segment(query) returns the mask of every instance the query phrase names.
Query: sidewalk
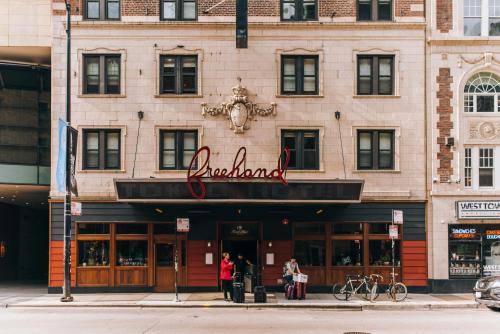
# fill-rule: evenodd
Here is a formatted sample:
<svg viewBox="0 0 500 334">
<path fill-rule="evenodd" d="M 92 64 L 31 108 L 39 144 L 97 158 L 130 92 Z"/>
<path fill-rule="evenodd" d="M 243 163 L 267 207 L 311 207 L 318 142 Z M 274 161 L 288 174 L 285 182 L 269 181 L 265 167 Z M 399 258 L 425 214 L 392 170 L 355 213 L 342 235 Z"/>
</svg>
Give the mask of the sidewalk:
<svg viewBox="0 0 500 334">
<path fill-rule="evenodd" d="M 60 303 L 60 295 L 46 294 L 46 288 L 41 287 L 5 286 L 0 285 L 0 308 L 67 307 L 108 307 L 119 308 L 123 307 L 142 308 L 173 308 L 177 307 L 206 308 L 212 307 L 217 308 L 229 307 L 234 308 L 310 308 L 348 310 L 419 310 L 477 308 L 481 307 L 474 301 L 472 294 L 452 294 L 440 295 L 418 294 L 409 294 L 405 301 L 397 303 L 388 300 L 386 296 L 382 295 L 373 303 L 356 296 L 351 300 L 346 302 L 336 300 L 331 294 L 309 294 L 306 300 L 286 300 L 283 293 L 268 293 L 268 304 L 254 304 L 252 294 L 246 294 L 246 303 L 242 304 L 229 303 L 224 301 L 221 293 L 185 293 L 179 294 L 180 303 L 174 301 L 175 294 L 169 293 L 112 293 L 90 294 L 73 294 L 74 301 L 70 303 Z"/>
</svg>

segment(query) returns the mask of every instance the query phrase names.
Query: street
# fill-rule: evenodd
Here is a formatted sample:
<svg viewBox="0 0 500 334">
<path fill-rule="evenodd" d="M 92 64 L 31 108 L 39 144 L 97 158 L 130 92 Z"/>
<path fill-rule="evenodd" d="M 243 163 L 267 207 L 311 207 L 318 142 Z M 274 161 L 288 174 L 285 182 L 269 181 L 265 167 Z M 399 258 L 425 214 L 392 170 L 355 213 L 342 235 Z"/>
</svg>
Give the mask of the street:
<svg viewBox="0 0 500 334">
<path fill-rule="evenodd" d="M 469 310 L 455 309 L 428 311 L 340 311 L 313 309 L 302 310 L 262 309 L 190 308 L 168 309 L 67 308 L 10 308 L 0 310 L 0 334 L 41 333 L 64 333 L 79 334 L 108 333 L 215 333 L 219 334 L 230 333 L 318 333 L 341 334 L 352 332 L 360 332 L 374 334 L 406 333 L 410 334 L 429 333 L 450 334 L 464 333 L 499 334 L 500 314 L 487 309 Z"/>
</svg>

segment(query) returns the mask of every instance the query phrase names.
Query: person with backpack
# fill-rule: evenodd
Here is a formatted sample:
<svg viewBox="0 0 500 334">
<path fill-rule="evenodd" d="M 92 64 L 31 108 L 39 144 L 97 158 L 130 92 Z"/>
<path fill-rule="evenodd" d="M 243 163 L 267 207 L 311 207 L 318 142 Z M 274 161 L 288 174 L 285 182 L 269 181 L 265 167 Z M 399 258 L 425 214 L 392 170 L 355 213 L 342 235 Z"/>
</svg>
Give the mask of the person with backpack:
<svg viewBox="0 0 500 334">
<path fill-rule="evenodd" d="M 222 258 L 220 266 L 220 278 L 224 295 L 224 300 L 228 302 L 233 300 L 232 272 L 234 267 L 234 263 L 230 259 L 230 254 L 226 252 L 222 253 Z M 229 291 L 230 300 L 227 295 Z"/>
</svg>

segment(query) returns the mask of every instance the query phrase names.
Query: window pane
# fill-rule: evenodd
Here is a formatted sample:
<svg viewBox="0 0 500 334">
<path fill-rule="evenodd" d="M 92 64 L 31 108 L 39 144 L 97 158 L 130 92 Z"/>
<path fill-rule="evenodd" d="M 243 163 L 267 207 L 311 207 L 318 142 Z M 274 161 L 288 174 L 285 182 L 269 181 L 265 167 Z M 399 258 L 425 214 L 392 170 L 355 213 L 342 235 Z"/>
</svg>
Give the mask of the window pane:
<svg viewBox="0 0 500 334">
<path fill-rule="evenodd" d="M 175 150 L 175 133 L 173 132 L 164 132 L 163 135 L 163 149 L 168 150 Z"/>
<path fill-rule="evenodd" d="M 174 76 L 164 76 L 162 81 L 163 83 L 163 92 L 175 92 L 175 87 L 176 85 Z"/>
<path fill-rule="evenodd" d="M 93 224 L 81 223 L 77 225 L 78 227 L 78 234 L 109 234 L 110 232 L 110 225 L 108 224 Z"/>
<path fill-rule="evenodd" d="M 296 138 L 294 134 L 290 133 L 285 133 L 284 136 L 284 145 L 289 148 L 291 149 L 295 149 L 296 147 L 296 142 L 295 138 Z"/>
<path fill-rule="evenodd" d="M 390 58 L 379 58 L 379 75 L 382 76 L 391 76 L 392 68 L 392 59 Z"/>
<path fill-rule="evenodd" d="M 120 149 L 119 148 L 120 134 L 118 133 L 107 133 L 107 149 L 116 150 Z"/>
<path fill-rule="evenodd" d="M 392 265 L 392 244 L 391 240 L 369 240 L 369 251 L 370 265 L 381 266 L 388 266 Z M 396 239 L 395 244 L 395 265 L 400 267 L 400 241 Z"/>
<path fill-rule="evenodd" d="M 183 77 L 182 92 L 187 93 L 195 93 L 196 91 L 196 79 L 195 75 L 184 75 Z"/>
<path fill-rule="evenodd" d="M 283 3 L 282 16 L 284 20 L 294 19 L 295 17 L 295 3 L 294 1 L 290 2 L 286 2 L 284 1 Z"/>
<path fill-rule="evenodd" d="M 116 241 L 116 264 L 119 266 L 147 266 L 148 259 L 147 256 L 148 242 L 144 240 L 136 241 L 125 241 Z"/>
<path fill-rule="evenodd" d="M 494 97 L 493 95 L 487 96 L 483 96 L 479 95 L 476 97 L 477 101 L 477 112 L 494 112 Z"/>
<path fill-rule="evenodd" d="M 85 92 L 88 93 L 95 93 L 95 94 L 99 93 L 99 57 L 85 57 L 86 69 L 85 67 L 86 77 L 86 83 Z"/>
<path fill-rule="evenodd" d="M 382 77 L 380 78 L 379 79 L 379 91 L 378 93 L 382 95 L 383 94 L 392 94 L 392 81 L 390 77 Z"/>
<path fill-rule="evenodd" d="M 163 18 L 166 19 L 176 19 L 176 5 L 175 1 L 165 1 L 163 4 Z"/>
<path fill-rule="evenodd" d="M 481 18 L 464 18 L 464 35 L 467 36 L 480 36 L 481 34 Z"/>
<path fill-rule="evenodd" d="M 99 146 L 99 134 L 96 132 L 90 132 L 86 133 L 86 135 L 87 138 L 86 145 L 87 150 L 98 150 Z"/>
<path fill-rule="evenodd" d="M 362 168 L 372 168 L 372 153 L 363 151 L 364 152 L 360 152 L 359 157 L 359 167 Z"/>
<path fill-rule="evenodd" d="M 175 162 L 175 152 L 171 151 L 167 151 L 163 153 L 163 168 L 174 168 L 176 167 Z"/>
<path fill-rule="evenodd" d="M 371 94 L 371 78 L 362 77 L 364 78 L 359 78 L 359 90 L 358 94 Z"/>
<path fill-rule="evenodd" d="M 295 59 L 289 58 L 284 58 L 284 75 L 295 75 Z"/>
<path fill-rule="evenodd" d="M 392 154 L 389 152 L 380 152 L 379 155 L 379 168 L 381 169 L 385 169 L 392 168 Z"/>
<path fill-rule="evenodd" d="M 360 133 L 359 136 L 359 146 L 361 150 L 371 150 L 371 133 L 366 133 Z"/>
<path fill-rule="evenodd" d="M 325 233 L 325 225 L 322 223 L 312 223 L 296 222 L 298 223 L 294 223 L 294 228 L 296 236 L 297 235 L 320 234 L 320 235 Z"/>
<path fill-rule="evenodd" d="M 78 266 L 109 266 L 109 241 L 105 240 L 106 241 L 78 241 Z"/>
<path fill-rule="evenodd" d="M 371 59 L 367 58 L 360 58 L 359 61 L 359 75 L 362 76 L 371 76 Z"/>
<path fill-rule="evenodd" d="M 353 266 L 351 265 L 361 266 L 363 263 L 363 258 L 362 241 L 358 240 L 333 240 L 332 243 L 332 248 L 333 252 L 332 257 L 332 265 L 337 266 Z"/>
<path fill-rule="evenodd" d="M 379 149 L 382 150 L 392 150 L 392 133 L 388 133 L 380 132 L 379 135 Z"/>
<path fill-rule="evenodd" d="M 154 233 L 155 235 L 164 234 L 169 234 L 167 235 L 175 234 L 176 228 L 176 224 L 168 223 L 162 223 L 160 224 L 154 224 Z"/>
<path fill-rule="evenodd" d="M 358 20 L 370 20 L 372 19 L 371 14 L 371 0 L 358 0 Z"/>
<path fill-rule="evenodd" d="M 316 65 L 315 67 L 316 61 L 315 59 L 304 59 L 304 75 L 309 76 L 314 76 L 316 71 Z"/>
<path fill-rule="evenodd" d="M 304 0 L 303 3 L 303 15 L 302 19 L 305 20 L 312 20 L 316 19 L 316 5 L 315 0 Z"/>
<path fill-rule="evenodd" d="M 176 59 L 173 57 L 164 57 L 163 68 L 163 74 L 166 74 L 175 75 Z"/>
<path fill-rule="evenodd" d="M 99 19 L 99 1 L 92 1 L 88 0 L 87 3 L 87 18 L 92 19 Z"/>
<path fill-rule="evenodd" d="M 493 185 L 493 169 L 491 168 L 479 168 L 479 186 L 482 187 L 492 187 Z"/>
<path fill-rule="evenodd" d="M 471 187 L 472 185 L 472 149 L 470 148 L 465 148 L 465 152 L 464 156 L 465 156 L 464 177 L 464 186 L 467 187 Z"/>
<path fill-rule="evenodd" d="M 295 241 L 294 254 L 296 259 L 300 266 L 325 266 L 325 257 L 326 253 L 325 248 L 325 241 L 312 241 L 308 240 L 306 241 L 300 240 Z"/>
<path fill-rule="evenodd" d="M 316 134 L 314 133 L 304 133 L 304 149 L 313 150 L 317 149 L 316 148 Z"/>
<path fill-rule="evenodd" d="M 184 19 L 195 19 L 196 17 L 196 6 L 194 1 L 184 1 L 183 8 L 183 13 Z"/>
<path fill-rule="evenodd" d="M 391 14 L 391 0 L 378 0 L 378 20 L 390 20 L 392 19 Z"/>
<path fill-rule="evenodd" d="M 284 85 L 283 90 L 286 92 L 294 92 L 296 91 L 295 78 L 296 77 L 285 77 L 284 80 Z"/>
<path fill-rule="evenodd" d="M 303 86 L 304 93 L 312 93 L 316 92 L 316 78 L 314 77 L 305 77 L 304 80 L 304 88 Z"/>
<path fill-rule="evenodd" d="M 185 132 L 184 135 L 184 150 L 196 150 L 196 134 L 193 132 Z"/>
<path fill-rule="evenodd" d="M 481 15 L 481 6 L 482 0 L 464 0 L 464 16 L 467 17 L 480 17 Z"/>
<path fill-rule="evenodd" d="M 107 15 L 108 19 L 118 19 L 120 18 L 119 1 L 120 0 L 108 0 L 107 3 Z"/>
<path fill-rule="evenodd" d="M 303 169 L 316 169 L 318 168 L 317 161 L 316 157 L 317 157 L 316 151 L 305 151 L 303 152 L 303 156 L 304 164 Z"/>
<path fill-rule="evenodd" d="M 183 68 L 183 72 L 185 73 L 189 73 L 193 74 L 196 73 L 196 66 L 197 64 L 196 57 L 184 57 L 182 58 Z"/>
<path fill-rule="evenodd" d="M 362 234 L 362 230 L 363 224 L 355 224 L 357 223 L 350 224 L 344 223 L 346 224 L 340 223 L 333 223 L 332 226 L 332 232 L 333 234 L 342 235 L 342 234 L 347 235 L 358 235 Z"/>
<path fill-rule="evenodd" d="M 374 224 L 376 223 L 372 224 L 369 224 L 369 234 L 384 234 L 388 236 L 389 234 L 389 227 L 391 224 L 386 223 L 382 223 Z"/>
<path fill-rule="evenodd" d="M 148 225 L 146 224 L 135 224 L 132 223 L 128 224 L 117 224 L 116 227 L 116 233 L 119 234 L 147 234 L 148 232 Z"/>
<path fill-rule="evenodd" d="M 173 243 L 171 244 L 156 244 L 156 265 L 159 267 L 164 267 L 173 266 L 174 264 L 174 245 Z"/>
<path fill-rule="evenodd" d="M 490 18 L 489 21 L 489 36 L 500 36 L 500 18 Z"/>
</svg>

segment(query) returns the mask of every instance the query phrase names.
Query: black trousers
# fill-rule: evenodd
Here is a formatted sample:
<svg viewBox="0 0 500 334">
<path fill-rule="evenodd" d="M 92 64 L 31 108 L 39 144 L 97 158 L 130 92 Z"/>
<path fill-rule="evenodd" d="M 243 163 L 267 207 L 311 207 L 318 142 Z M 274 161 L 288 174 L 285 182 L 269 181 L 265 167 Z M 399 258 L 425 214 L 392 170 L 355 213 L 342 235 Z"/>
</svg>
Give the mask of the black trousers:
<svg viewBox="0 0 500 334">
<path fill-rule="evenodd" d="M 231 301 L 233 298 L 233 291 L 232 280 L 221 280 L 222 284 L 222 289 L 224 293 L 224 299 L 228 299 L 227 296 L 228 291 L 229 293 Z"/>
</svg>

